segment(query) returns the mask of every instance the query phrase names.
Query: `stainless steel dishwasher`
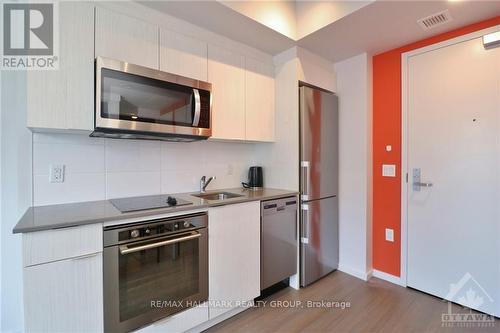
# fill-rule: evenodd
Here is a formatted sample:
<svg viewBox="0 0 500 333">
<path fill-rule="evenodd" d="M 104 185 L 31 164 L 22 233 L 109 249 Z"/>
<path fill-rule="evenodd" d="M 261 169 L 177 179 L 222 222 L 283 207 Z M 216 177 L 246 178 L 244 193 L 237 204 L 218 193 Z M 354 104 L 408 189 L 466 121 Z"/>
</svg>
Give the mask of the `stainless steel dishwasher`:
<svg viewBox="0 0 500 333">
<path fill-rule="evenodd" d="M 296 196 L 261 202 L 261 291 L 297 273 L 297 198 Z"/>
</svg>

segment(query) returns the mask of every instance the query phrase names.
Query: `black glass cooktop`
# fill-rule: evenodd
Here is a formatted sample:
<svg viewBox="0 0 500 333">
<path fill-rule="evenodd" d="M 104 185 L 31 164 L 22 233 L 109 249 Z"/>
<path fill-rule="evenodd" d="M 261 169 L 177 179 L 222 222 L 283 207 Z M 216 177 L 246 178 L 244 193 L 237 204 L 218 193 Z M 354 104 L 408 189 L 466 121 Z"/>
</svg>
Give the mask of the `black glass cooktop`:
<svg viewBox="0 0 500 333">
<path fill-rule="evenodd" d="M 152 209 L 165 208 L 177 206 L 191 205 L 192 202 L 167 195 L 151 195 L 149 196 L 134 197 L 115 199 L 111 199 L 109 200 L 117 209 L 123 213 L 128 212 L 144 210 Z"/>
</svg>

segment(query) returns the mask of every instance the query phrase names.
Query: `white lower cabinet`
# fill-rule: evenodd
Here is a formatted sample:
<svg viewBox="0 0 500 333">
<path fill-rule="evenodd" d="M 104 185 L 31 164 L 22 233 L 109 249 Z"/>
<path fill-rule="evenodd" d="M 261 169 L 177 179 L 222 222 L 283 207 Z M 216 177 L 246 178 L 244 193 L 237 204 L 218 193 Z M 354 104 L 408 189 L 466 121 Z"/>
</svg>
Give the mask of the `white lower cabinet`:
<svg viewBox="0 0 500 333">
<path fill-rule="evenodd" d="M 209 209 L 209 297 L 210 303 L 209 314 L 212 319 L 236 307 L 242 302 L 250 301 L 260 295 L 260 201 L 223 206 Z"/>
<path fill-rule="evenodd" d="M 103 332 L 103 308 L 102 253 L 95 253 L 89 255 L 32 266 L 24 267 L 24 278 L 25 332 Z"/>
</svg>

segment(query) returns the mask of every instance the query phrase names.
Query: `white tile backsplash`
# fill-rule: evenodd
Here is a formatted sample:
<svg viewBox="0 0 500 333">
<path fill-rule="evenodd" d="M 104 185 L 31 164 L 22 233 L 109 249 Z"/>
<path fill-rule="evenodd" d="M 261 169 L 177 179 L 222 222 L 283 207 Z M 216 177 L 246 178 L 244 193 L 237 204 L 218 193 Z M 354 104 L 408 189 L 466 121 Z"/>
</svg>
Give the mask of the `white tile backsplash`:
<svg viewBox="0 0 500 333">
<path fill-rule="evenodd" d="M 135 172 L 119 172 L 107 173 L 106 178 L 106 194 L 107 198 L 115 198 L 136 196 L 160 194 L 161 192 L 161 172 L 143 172 L 137 171 Z"/>
<path fill-rule="evenodd" d="M 110 139 L 91 138 L 86 135 L 43 133 L 35 133 L 33 137 L 34 205 L 42 205 L 97 200 L 121 197 L 168 193 L 199 191 L 199 178 L 204 175 L 218 177 L 209 185 L 208 189 L 239 187 L 242 181 L 246 180 L 248 167 L 255 164 L 255 144 L 205 141 L 189 143 L 175 143 L 155 141 L 117 140 Z M 65 164 L 65 182 L 58 184 L 49 182 L 49 168 L 50 164 Z"/>
<path fill-rule="evenodd" d="M 34 189 L 33 193 L 35 206 L 86 201 L 103 200 L 106 198 L 105 187 L 105 173 L 66 173 L 63 183 L 49 183 L 49 175 L 34 175 L 33 183 Z"/>
<path fill-rule="evenodd" d="M 190 171 L 194 172 L 200 169 L 204 162 L 203 157 L 203 152 L 206 146 L 211 144 L 211 142 L 198 142 L 184 143 L 162 142 L 161 153 L 161 170 L 176 171 Z"/>
<path fill-rule="evenodd" d="M 49 169 L 51 164 L 65 164 L 65 172 L 72 174 L 75 173 L 105 173 L 105 149 L 104 145 L 84 144 L 60 144 L 42 143 L 34 142 L 33 173 L 36 175 L 49 175 Z"/>
<path fill-rule="evenodd" d="M 159 172 L 161 169 L 161 142 L 147 141 L 119 140 L 107 140 L 105 145 L 106 149 L 105 159 L 106 169 L 106 173 L 123 172 L 146 171 L 154 171 Z"/>
</svg>

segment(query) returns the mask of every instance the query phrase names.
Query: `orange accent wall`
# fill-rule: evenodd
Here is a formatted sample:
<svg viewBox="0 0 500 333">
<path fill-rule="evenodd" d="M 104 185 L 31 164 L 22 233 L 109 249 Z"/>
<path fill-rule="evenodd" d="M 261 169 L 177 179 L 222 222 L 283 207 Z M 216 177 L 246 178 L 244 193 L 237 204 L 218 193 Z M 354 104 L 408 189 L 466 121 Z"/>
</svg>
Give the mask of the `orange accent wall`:
<svg viewBox="0 0 500 333">
<path fill-rule="evenodd" d="M 373 57 L 373 268 L 400 277 L 401 241 L 401 139 L 401 54 L 416 49 L 500 24 L 500 15 L 488 20 L 469 25 L 452 31 L 441 34 L 380 54 Z M 382 177 L 382 164 L 396 164 L 397 173 L 396 178 Z M 385 228 L 394 229 L 395 242 L 385 242 Z M 386 152 L 385 145 L 392 145 L 392 152 Z"/>
</svg>

